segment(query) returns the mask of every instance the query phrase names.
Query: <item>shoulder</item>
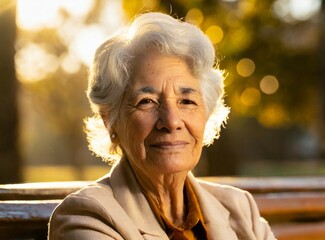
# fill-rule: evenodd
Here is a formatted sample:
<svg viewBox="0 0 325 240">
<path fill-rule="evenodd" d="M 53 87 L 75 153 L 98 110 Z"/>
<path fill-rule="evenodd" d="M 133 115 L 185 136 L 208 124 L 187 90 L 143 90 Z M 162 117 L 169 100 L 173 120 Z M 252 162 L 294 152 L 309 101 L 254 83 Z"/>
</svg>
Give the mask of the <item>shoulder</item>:
<svg viewBox="0 0 325 240">
<path fill-rule="evenodd" d="M 230 204 L 241 205 L 247 203 L 248 203 L 253 200 L 250 193 L 249 192 L 229 185 L 225 185 L 221 184 L 208 182 L 203 180 L 196 180 L 203 189 L 204 189 L 216 198 L 221 202 L 228 205 Z"/>
<path fill-rule="evenodd" d="M 230 214 L 230 218 L 236 221 L 242 221 L 244 218 L 246 222 L 250 219 L 259 218 L 259 212 L 256 204 L 251 194 L 246 191 L 232 186 L 215 183 L 208 182 L 200 180 L 196 180 L 201 188 L 205 190 L 202 191 L 203 195 L 200 197 L 213 199 L 217 202 L 221 204 Z"/>
<path fill-rule="evenodd" d="M 108 237 L 114 237 L 113 239 L 122 239 L 118 233 L 116 233 L 112 214 L 115 212 L 109 212 L 107 208 L 108 203 L 114 209 L 114 200 L 112 192 L 109 186 L 97 183 L 95 183 L 67 196 L 54 210 L 50 219 L 49 230 L 49 239 L 91 239 L 105 239 L 102 237 L 107 237 L 107 239 L 112 239 Z"/>
<path fill-rule="evenodd" d="M 233 228 L 238 235 L 242 236 L 241 240 L 242 239 L 252 239 L 253 234 L 257 239 L 275 239 L 273 234 L 270 228 L 268 223 L 261 217 L 259 212 L 258 207 L 253 197 L 249 192 L 232 186 L 219 184 L 200 180 L 196 180 L 200 187 L 204 189 L 205 195 L 204 197 L 212 197 L 224 207 L 229 213 L 229 218 L 231 227 Z"/>
<path fill-rule="evenodd" d="M 81 207 L 84 211 L 88 206 L 93 212 L 97 208 L 98 212 L 104 211 L 105 207 L 104 206 L 104 199 L 106 201 L 113 197 L 113 193 L 109 183 L 109 178 L 106 178 L 100 182 L 96 182 L 85 187 L 75 192 L 68 195 L 58 206 L 53 213 L 59 212 L 63 212 L 67 211 L 71 212 L 76 211 Z"/>
<path fill-rule="evenodd" d="M 75 192 L 70 194 L 65 198 L 63 199 L 61 203 L 57 206 L 52 214 L 51 221 L 62 217 L 71 216 L 75 216 L 82 215 L 82 211 L 84 213 L 88 211 L 101 215 L 105 213 L 105 208 L 101 202 L 104 196 L 108 199 L 113 196 L 112 191 L 108 185 L 98 184 L 99 183 L 94 183 L 83 188 Z"/>
</svg>

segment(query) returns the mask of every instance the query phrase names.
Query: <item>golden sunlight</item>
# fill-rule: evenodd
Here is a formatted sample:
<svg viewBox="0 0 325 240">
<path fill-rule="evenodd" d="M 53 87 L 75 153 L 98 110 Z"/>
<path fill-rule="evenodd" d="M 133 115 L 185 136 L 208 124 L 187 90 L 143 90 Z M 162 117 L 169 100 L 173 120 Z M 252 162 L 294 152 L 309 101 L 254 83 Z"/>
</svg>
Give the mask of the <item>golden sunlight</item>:
<svg viewBox="0 0 325 240">
<path fill-rule="evenodd" d="M 46 47 L 41 45 L 29 43 L 19 50 L 15 57 L 16 70 L 20 81 L 25 82 L 29 82 L 38 81 L 44 79 L 46 75 L 54 72 L 58 69 L 59 63 L 57 56 L 54 55 L 47 52 Z"/>
<path fill-rule="evenodd" d="M 85 26 L 76 33 L 76 35 L 69 45 L 69 47 L 74 55 L 84 63 L 84 64 L 89 66 L 91 64 L 93 56 L 97 48 L 105 39 L 108 35 L 104 28 L 102 26 L 98 25 L 88 25 L 90 26 Z"/>
<path fill-rule="evenodd" d="M 93 8 L 94 0 L 75 0 L 71 1 L 61 0 L 17 0 L 17 13 L 16 20 L 18 29 L 23 33 L 19 35 L 18 42 L 17 53 L 15 58 L 18 75 L 20 81 L 36 81 L 44 79 L 47 75 L 54 72 L 60 67 L 69 74 L 77 72 L 80 68 L 81 64 L 90 65 L 95 51 L 99 44 L 115 32 L 123 23 L 123 12 L 121 0 L 111 0 L 104 3 L 97 21 L 90 24 L 85 21 L 89 11 Z M 53 48 L 49 44 L 55 44 L 55 42 L 36 43 L 33 38 L 29 39 L 25 33 L 32 32 L 41 36 L 43 28 L 54 32 L 60 41 L 66 46 L 66 52 L 55 55 L 48 50 Z"/>
<path fill-rule="evenodd" d="M 61 9 L 66 11 L 73 16 L 79 16 L 83 15 L 88 12 L 92 4 L 93 0 L 72 0 L 74 1 L 58 0 L 55 1 L 51 0 L 40 0 L 42 1 L 34 0 L 17 0 L 17 24 L 20 29 L 31 30 L 37 30 L 45 27 L 52 28 L 58 27 L 62 20 L 60 13 Z"/>
</svg>

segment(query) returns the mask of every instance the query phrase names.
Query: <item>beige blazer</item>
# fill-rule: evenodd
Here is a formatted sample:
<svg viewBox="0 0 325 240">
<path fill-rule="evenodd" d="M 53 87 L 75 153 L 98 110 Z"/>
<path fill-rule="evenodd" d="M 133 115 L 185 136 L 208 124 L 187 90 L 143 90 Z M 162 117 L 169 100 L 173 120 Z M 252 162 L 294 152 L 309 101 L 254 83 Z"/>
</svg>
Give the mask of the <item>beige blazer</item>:
<svg viewBox="0 0 325 240">
<path fill-rule="evenodd" d="M 126 160 L 121 160 L 113 169 L 110 174 L 97 181 L 96 183 L 68 196 L 54 211 L 51 217 L 49 225 L 49 240 L 101 240 L 116 239 L 139 240 L 143 239 L 150 240 L 167 240 L 168 238 L 163 229 L 160 225 L 150 207 L 145 197 L 141 191 L 131 168 Z M 197 180 L 193 175 L 189 173 L 188 177 L 193 187 L 198 199 L 202 212 L 209 240 L 268 240 L 275 239 L 267 222 L 260 217 L 257 207 L 252 197 L 248 192 L 237 189 L 233 187 L 209 183 Z"/>
</svg>

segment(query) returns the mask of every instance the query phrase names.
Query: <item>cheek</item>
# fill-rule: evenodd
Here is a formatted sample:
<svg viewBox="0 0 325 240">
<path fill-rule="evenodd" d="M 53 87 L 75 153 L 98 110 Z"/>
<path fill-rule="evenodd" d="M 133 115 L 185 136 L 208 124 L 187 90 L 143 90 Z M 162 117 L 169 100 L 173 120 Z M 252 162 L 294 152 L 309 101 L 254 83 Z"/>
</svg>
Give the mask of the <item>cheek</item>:
<svg viewBox="0 0 325 240">
<path fill-rule="evenodd" d="M 122 147 L 127 148 L 132 148 L 134 152 L 135 150 L 139 150 L 139 148 L 143 147 L 145 140 L 152 130 L 154 126 L 154 116 L 151 114 L 146 114 L 142 112 L 134 112 L 129 114 L 124 115 L 120 123 L 120 128 L 119 134 L 121 134 L 121 143 Z"/>
<path fill-rule="evenodd" d="M 131 130 L 135 135 L 136 138 L 139 138 L 143 140 L 148 136 L 153 129 L 154 129 L 156 120 L 155 115 L 155 114 L 144 112 L 135 112 L 132 117 L 131 124 L 129 124 L 129 128 L 131 128 Z"/>
<path fill-rule="evenodd" d="M 206 123 L 206 118 L 202 116 L 206 116 L 203 114 L 196 117 L 197 118 L 192 117 L 191 120 L 190 124 L 189 122 L 189 127 L 193 137 L 196 139 L 197 143 L 202 144 L 204 136 L 205 127 Z"/>
<path fill-rule="evenodd" d="M 206 118 L 199 116 L 196 118 L 192 118 L 191 120 L 190 127 L 191 125 L 190 130 L 191 134 L 194 139 L 195 142 L 192 150 L 191 155 L 195 161 L 195 163 L 196 165 L 199 160 L 202 152 L 203 145 L 204 135 L 206 120 Z"/>
<path fill-rule="evenodd" d="M 197 149 L 201 149 L 203 146 L 204 134 L 205 126 L 205 122 L 198 123 L 197 121 L 197 124 L 192 124 L 191 129 L 191 134 L 195 140 L 195 144 L 194 148 Z"/>
</svg>

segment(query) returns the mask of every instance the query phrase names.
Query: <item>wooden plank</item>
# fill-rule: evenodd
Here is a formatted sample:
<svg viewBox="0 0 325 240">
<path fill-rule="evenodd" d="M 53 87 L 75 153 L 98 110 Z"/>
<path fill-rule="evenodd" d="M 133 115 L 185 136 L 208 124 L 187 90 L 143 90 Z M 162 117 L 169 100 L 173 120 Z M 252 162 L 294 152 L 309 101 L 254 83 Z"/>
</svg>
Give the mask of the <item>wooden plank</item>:
<svg viewBox="0 0 325 240">
<path fill-rule="evenodd" d="M 43 200 L 23 201 L 19 201 L 0 201 L 0 224 L 7 222 L 22 222 L 29 221 L 33 222 L 42 221 L 48 221 L 49 217 L 54 209 L 62 200 Z"/>
<path fill-rule="evenodd" d="M 293 219 L 297 220 L 302 219 L 325 219 L 325 192 L 300 192 L 296 193 L 280 193 L 258 194 L 253 196 L 256 201 L 262 216 L 269 220 L 274 219 L 278 219 L 285 218 L 288 220 Z"/>
<path fill-rule="evenodd" d="M 324 240 L 325 238 L 325 221 L 321 221 L 323 222 L 309 223 L 296 223 L 282 224 L 272 225 L 271 228 L 278 240 Z"/>
<path fill-rule="evenodd" d="M 324 192 L 325 190 L 325 176 L 310 177 L 312 176 L 302 176 L 300 177 L 201 177 L 201 179 L 207 180 L 207 181 L 235 186 L 248 191 L 252 193 L 262 193 L 291 192 L 319 192 L 317 191 Z"/>
<path fill-rule="evenodd" d="M 47 235 L 47 225 L 52 212 L 54 209 L 62 200 L 34 200 L 30 201 L 21 200 L 17 201 L 0 201 L 0 239 L 22 239 L 45 240 Z"/>
<path fill-rule="evenodd" d="M 30 183 L 14 184 L 10 184 L 0 185 L 0 200 L 35 200 L 56 199 L 62 199 L 70 193 L 74 192 L 91 183 L 90 182 L 84 181 L 68 181 L 66 182 L 50 182 Z"/>
</svg>

